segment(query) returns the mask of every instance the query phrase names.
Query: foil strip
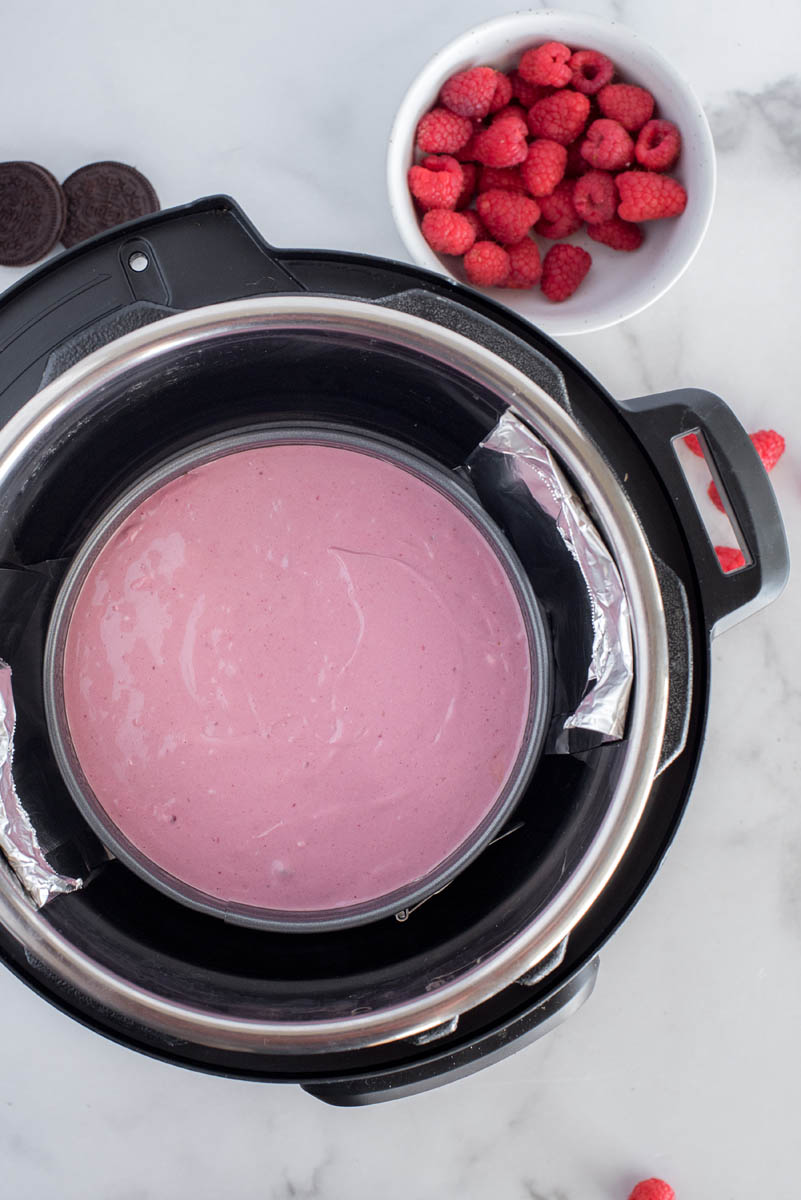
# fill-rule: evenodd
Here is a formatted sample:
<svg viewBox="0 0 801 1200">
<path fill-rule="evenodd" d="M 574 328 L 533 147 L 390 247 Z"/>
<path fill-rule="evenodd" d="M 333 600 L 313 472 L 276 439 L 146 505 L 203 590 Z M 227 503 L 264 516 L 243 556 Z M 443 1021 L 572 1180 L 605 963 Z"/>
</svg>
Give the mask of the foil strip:
<svg viewBox="0 0 801 1200">
<path fill-rule="evenodd" d="M 628 600 L 615 564 L 599 533 L 580 500 L 557 465 L 550 451 L 520 419 L 507 410 L 479 448 L 505 456 L 511 480 L 522 483 L 541 510 L 554 521 L 562 541 L 580 569 L 588 595 L 592 625 L 592 650 L 587 670 L 586 689 L 577 708 L 563 722 L 563 730 L 588 730 L 597 735 L 600 742 L 619 740 L 623 735 L 634 672 L 632 638 Z M 556 749 L 566 749 L 568 745 L 556 743 Z"/>
<path fill-rule="evenodd" d="M 12 768 L 16 713 L 13 696 L 10 667 L 0 659 L 0 848 L 36 906 L 41 907 L 55 896 L 75 891 L 83 886 L 83 880 L 58 874 L 49 864 L 41 848 L 37 834 L 16 790 Z"/>
</svg>

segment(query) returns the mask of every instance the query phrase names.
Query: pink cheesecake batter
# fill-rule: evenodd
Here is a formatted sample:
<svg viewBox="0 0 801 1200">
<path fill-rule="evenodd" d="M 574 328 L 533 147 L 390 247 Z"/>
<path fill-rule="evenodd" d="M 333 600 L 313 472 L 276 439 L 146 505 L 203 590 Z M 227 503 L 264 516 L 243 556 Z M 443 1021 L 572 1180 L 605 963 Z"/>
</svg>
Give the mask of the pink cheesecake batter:
<svg viewBox="0 0 801 1200">
<path fill-rule="evenodd" d="M 78 759 L 95 796 L 120 831 L 147 857 L 176 878 L 217 899 L 288 911 L 316 911 L 368 901 L 410 884 L 437 866 L 471 834 L 498 798 L 520 750 L 528 716 L 531 680 L 527 635 L 516 593 L 486 538 L 450 500 L 420 478 L 386 460 L 341 447 L 292 444 L 237 451 L 191 470 L 142 502 L 101 550 L 80 592 L 68 630 L 64 663 L 65 712 Z"/>
</svg>

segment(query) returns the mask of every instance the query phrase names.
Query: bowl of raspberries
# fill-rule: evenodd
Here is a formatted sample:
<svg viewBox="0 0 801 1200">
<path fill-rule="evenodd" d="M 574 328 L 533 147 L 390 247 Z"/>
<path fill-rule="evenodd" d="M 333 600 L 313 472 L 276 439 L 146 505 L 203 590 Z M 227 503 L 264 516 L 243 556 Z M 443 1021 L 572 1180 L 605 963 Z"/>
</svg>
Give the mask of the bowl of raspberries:
<svg viewBox="0 0 801 1200">
<path fill-rule="evenodd" d="M 392 130 L 388 155 L 388 188 L 395 221 L 414 262 L 491 295 L 555 336 L 599 330 L 633 316 L 664 294 L 687 268 L 703 240 L 713 208 L 716 172 L 712 135 L 698 99 L 673 67 L 629 28 L 581 15 L 542 10 L 497 18 L 462 35 L 429 60 L 403 99 Z"/>
</svg>

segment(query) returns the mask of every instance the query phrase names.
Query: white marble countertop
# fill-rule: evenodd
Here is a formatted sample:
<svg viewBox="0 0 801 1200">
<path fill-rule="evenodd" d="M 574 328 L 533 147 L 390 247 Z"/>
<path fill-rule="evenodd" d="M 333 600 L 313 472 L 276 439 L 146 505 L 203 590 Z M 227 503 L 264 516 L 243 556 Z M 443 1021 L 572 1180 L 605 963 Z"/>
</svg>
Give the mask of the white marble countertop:
<svg viewBox="0 0 801 1200">
<path fill-rule="evenodd" d="M 692 801 L 668 858 L 640 905 L 603 952 L 598 986 L 588 1004 L 556 1033 L 494 1067 L 439 1091 L 367 1110 L 331 1110 L 294 1088 L 242 1083 L 194 1074 L 137 1055 L 84 1030 L 0 969 L 0 1154 L 3 1195 L 124 1200 L 323 1197 L 327 1200 L 487 1200 L 625 1200 L 635 1179 L 655 1173 L 672 1181 L 680 1200 L 743 1200 L 794 1195 L 801 1088 L 798 998 L 801 993 L 801 807 L 799 800 L 799 588 L 792 584 L 778 604 L 721 637 L 715 646 L 708 739 Z M 508 10 L 500 0 L 408 0 L 396 5 L 255 0 L 118 3 L 44 1 L 7 9 L 3 24 L 2 159 L 33 158 L 62 178 L 89 160 L 116 158 L 136 164 L 153 180 L 165 207 L 217 191 L 231 192 L 272 242 L 405 256 L 386 203 L 383 178 L 386 135 L 401 92 L 430 54 L 467 26 Z M 569 347 L 618 397 L 694 384 L 719 392 L 750 429 L 774 426 L 786 435 L 789 449 L 773 476 L 795 555 L 801 559 L 801 404 L 797 385 L 801 186 L 801 10 L 793 0 L 770 4 L 585 0 L 585 9 L 631 24 L 687 74 L 710 113 L 719 149 L 719 198 L 709 234 L 695 262 L 670 294 L 645 313 L 610 331 L 569 339 Z"/>
</svg>

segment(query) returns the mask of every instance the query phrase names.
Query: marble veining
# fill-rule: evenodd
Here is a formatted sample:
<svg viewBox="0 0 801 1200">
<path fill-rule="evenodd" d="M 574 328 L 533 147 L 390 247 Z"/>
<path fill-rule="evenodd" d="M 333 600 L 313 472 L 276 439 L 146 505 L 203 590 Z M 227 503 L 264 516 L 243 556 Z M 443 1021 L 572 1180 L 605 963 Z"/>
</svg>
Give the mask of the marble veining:
<svg viewBox="0 0 801 1200">
<path fill-rule="evenodd" d="M 691 802 L 667 859 L 638 907 L 602 952 L 598 985 L 585 1007 L 547 1039 L 458 1084 L 376 1109 L 331 1110 L 293 1087 L 266 1086 L 194 1074 L 133 1054 L 70 1021 L 0 968 L 0 1149 L 4 1196 L 116 1200 L 213 1200 L 232 1195 L 258 1200 L 625 1200 L 636 1179 L 655 1174 L 671 1180 L 680 1200 L 739 1200 L 792 1195 L 801 1094 L 797 1008 L 801 987 L 801 806 L 798 802 L 801 638 L 799 585 L 793 581 L 781 601 L 715 642 L 707 740 Z M 407 0 L 402 6 L 365 6 L 358 0 L 296 6 L 247 0 L 223 8 L 206 0 L 124 6 L 75 0 L 67 22 L 55 0 L 7 9 L 3 42 L 3 157 L 39 160 L 61 178 L 85 162 L 106 157 L 130 161 L 151 177 L 165 207 L 217 191 L 230 192 L 274 245 L 322 246 L 404 257 L 384 195 L 386 135 L 402 92 L 430 54 L 467 27 L 516 7 L 503 0 Z M 568 340 L 569 349 L 618 397 L 695 385 L 723 395 L 750 431 L 775 425 L 787 438 L 789 450 L 773 475 L 795 561 L 801 561 L 801 405 L 797 391 L 801 184 L 801 8 L 792 0 L 758 8 L 739 2 L 584 0 L 575 7 L 630 24 L 685 72 L 709 112 L 719 156 L 719 192 L 710 232 L 693 265 L 666 297 L 623 326 Z M 0 269 L 0 288 L 24 273 Z M 726 528 L 709 512 L 716 540 Z"/>
<path fill-rule="evenodd" d="M 726 93 L 722 101 L 709 107 L 709 117 L 717 151 L 721 154 L 736 150 L 749 131 L 752 117 L 756 118 L 771 135 L 794 169 L 801 169 L 801 76 L 791 75 L 769 83 L 759 90 L 751 92 L 737 89 Z"/>
</svg>

